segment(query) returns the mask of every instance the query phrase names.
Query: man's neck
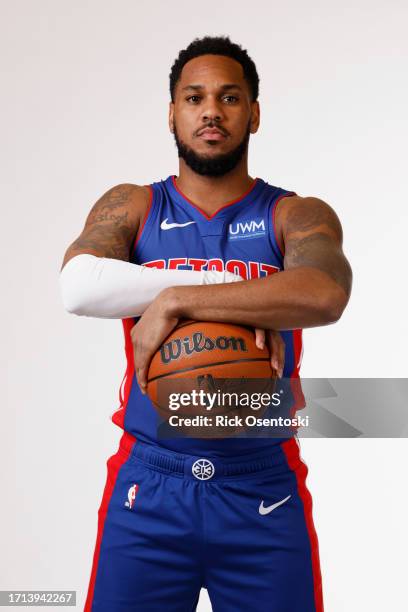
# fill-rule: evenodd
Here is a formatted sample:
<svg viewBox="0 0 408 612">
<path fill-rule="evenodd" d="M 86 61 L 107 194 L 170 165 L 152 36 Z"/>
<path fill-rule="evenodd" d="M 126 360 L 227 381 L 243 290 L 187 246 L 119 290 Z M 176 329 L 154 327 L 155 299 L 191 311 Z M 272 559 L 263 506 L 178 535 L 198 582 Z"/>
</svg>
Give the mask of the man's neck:
<svg viewBox="0 0 408 612">
<path fill-rule="evenodd" d="M 248 175 L 247 167 L 247 163 L 239 164 L 230 172 L 223 176 L 219 177 L 212 177 L 202 176 L 194 172 L 185 163 L 181 158 L 179 161 L 179 174 L 176 180 L 176 184 L 180 191 L 190 200 L 207 214 L 211 215 L 225 204 L 240 198 L 253 186 L 254 179 Z"/>
</svg>

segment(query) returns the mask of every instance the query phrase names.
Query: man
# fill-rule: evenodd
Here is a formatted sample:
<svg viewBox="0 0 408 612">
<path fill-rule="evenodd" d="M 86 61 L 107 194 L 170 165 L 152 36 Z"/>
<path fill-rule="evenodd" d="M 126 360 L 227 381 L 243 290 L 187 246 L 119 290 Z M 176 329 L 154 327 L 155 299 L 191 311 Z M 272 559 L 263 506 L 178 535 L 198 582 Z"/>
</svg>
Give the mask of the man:
<svg viewBox="0 0 408 612">
<path fill-rule="evenodd" d="M 181 319 L 237 323 L 255 327 L 257 346 L 269 343 L 272 366 L 284 377 L 298 378 L 302 349 L 301 329 L 337 322 L 349 300 L 352 273 L 342 250 L 342 229 L 336 214 L 327 204 L 314 197 L 302 197 L 249 176 L 247 163 L 249 135 L 257 132 L 260 120 L 257 70 L 246 51 L 225 37 L 207 37 L 194 41 L 180 53 L 171 70 L 169 124 L 178 148 L 179 174 L 145 187 L 125 183 L 109 190 L 92 208 L 80 237 L 67 249 L 60 278 L 65 308 L 79 315 L 123 319 L 127 367 L 120 393 L 121 405 L 112 420 L 125 430 L 117 453 L 108 460 L 108 476 L 100 509 L 97 540 L 85 611 L 191 611 L 196 607 L 201 586 L 207 588 L 215 612 L 260 611 L 321 612 L 323 607 L 318 547 L 311 511 L 311 498 L 305 483 L 307 469 L 300 458 L 297 440 L 238 436 L 225 439 L 159 438 L 156 414 L 146 391 L 147 370 L 153 354 Z M 208 471 L 204 475 L 196 468 L 204 465 Z"/>
</svg>

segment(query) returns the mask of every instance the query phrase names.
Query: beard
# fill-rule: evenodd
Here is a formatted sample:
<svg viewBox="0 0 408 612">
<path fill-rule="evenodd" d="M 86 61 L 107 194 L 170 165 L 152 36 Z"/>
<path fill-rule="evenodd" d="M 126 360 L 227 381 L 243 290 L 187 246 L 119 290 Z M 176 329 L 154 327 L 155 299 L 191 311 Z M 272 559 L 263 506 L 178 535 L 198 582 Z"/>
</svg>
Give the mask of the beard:
<svg viewBox="0 0 408 612">
<path fill-rule="evenodd" d="M 211 177 L 219 177 L 223 176 L 235 168 L 243 157 L 247 150 L 250 136 L 250 122 L 248 122 L 247 130 L 243 139 L 236 148 L 229 152 L 211 156 L 197 154 L 193 149 L 181 141 L 177 133 L 176 125 L 174 123 L 174 136 L 179 158 L 182 158 L 191 169 L 199 175 Z"/>
</svg>

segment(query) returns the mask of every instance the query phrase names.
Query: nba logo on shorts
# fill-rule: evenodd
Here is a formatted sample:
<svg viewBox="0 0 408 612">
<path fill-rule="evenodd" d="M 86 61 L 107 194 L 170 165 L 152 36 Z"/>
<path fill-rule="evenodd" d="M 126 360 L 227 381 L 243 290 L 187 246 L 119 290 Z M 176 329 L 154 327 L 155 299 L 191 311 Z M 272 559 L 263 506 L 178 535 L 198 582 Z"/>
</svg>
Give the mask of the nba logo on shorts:
<svg viewBox="0 0 408 612">
<path fill-rule="evenodd" d="M 128 495 L 128 501 L 125 502 L 125 506 L 129 508 L 130 509 L 132 509 L 138 491 L 139 485 L 135 484 L 129 488 Z"/>
</svg>

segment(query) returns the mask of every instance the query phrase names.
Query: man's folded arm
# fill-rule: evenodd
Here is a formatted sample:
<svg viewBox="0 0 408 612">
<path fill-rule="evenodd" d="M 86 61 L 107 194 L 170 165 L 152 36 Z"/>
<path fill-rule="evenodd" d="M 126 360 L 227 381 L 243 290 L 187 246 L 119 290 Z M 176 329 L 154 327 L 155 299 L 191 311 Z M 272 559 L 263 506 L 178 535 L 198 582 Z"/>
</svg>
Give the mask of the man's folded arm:
<svg viewBox="0 0 408 612">
<path fill-rule="evenodd" d="M 240 280 L 238 276 L 225 272 L 208 271 L 168 270 L 155 269 L 119 260 L 94 256 L 89 254 L 82 254 L 74 257 L 66 264 L 60 274 L 60 286 L 64 307 L 69 312 L 78 315 L 101 318 L 126 318 L 140 316 L 149 305 L 163 289 L 176 286 L 215 284 Z"/>
<path fill-rule="evenodd" d="M 140 224 L 148 209 L 150 195 L 147 188 L 123 183 L 111 189 L 99 199 L 89 214 L 81 234 L 66 251 L 59 277 L 60 290 L 64 306 L 67 311 L 77 315 L 101 318 L 126 318 L 140 316 L 162 290 L 170 287 L 215 284 L 240 280 L 239 276 L 227 272 L 176 270 L 162 270 L 146 267 L 129 262 L 131 249 Z"/>
<path fill-rule="evenodd" d="M 182 287 L 169 288 L 160 295 L 162 310 L 170 318 L 188 318 L 203 321 L 224 321 L 280 331 L 321 326 L 335 322 L 340 318 L 350 297 L 352 282 L 352 270 L 342 250 L 342 229 L 338 217 L 330 206 L 318 198 L 289 197 L 278 216 L 277 236 L 282 235 L 281 249 L 284 254 L 284 269 L 279 273 L 233 285 L 223 285 L 215 287 L 194 287 L 187 290 Z"/>
</svg>

